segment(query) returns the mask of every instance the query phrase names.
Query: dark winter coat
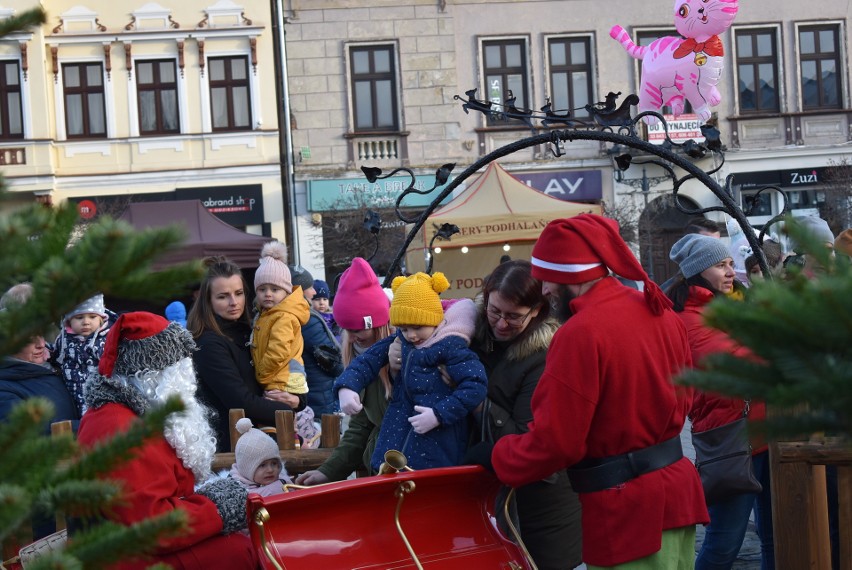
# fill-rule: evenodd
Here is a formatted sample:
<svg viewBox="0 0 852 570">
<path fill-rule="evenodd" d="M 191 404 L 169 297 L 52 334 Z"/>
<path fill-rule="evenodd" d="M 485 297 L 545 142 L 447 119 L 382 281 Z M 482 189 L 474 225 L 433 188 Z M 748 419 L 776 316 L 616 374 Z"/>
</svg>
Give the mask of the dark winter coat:
<svg viewBox="0 0 852 570">
<path fill-rule="evenodd" d="M 473 329 L 475 309 L 469 300 L 461 300 L 446 311 L 445 318 L 426 345 L 416 348 L 398 333 L 402 346 L 402 367 L 399 380 L 394 383 L 392 398 L 384 417 L 371 463 L 372 469 L 378 469 L 387 450 L 394 449 L 405 454 L 411 467 L 417 469 L 452 466 L 461 464 L 465 454 L 469 437 L 468 416 L 485 398 L 487 386 L 485 370 L 474 352 L 467 347 Z M 335 383 L 335 390 L 345 387 L 359 392 L 376 379 L 380 368 L 388 364 L 388 348 L 394 339 L 393 335 L 376 343 L 349 365 Z M 416 434 L 407 419 L 415 413 L 414 405 L 432 408 L 440 424 L 425 434 Z M 451 379 L 451 385 L 444 381 L 438 366 L 444 364 Z M 455 314 L 465 310 L 469 304 L 472 311 L 468 316 L 454 318 Z"/>
<path fill-rule="evenodd" d="M 257 383 L 248 343 L 251 331 L 250 325 L 242 322 L 227 321 L 217 317 L 217 322 L 224 336 L 212 331 L 205 331 L 196 340 L 199 350 L 192 355 L 199 382 L 199 398 L 218 413 L 213 425 L 217 432 L 217 448 L 220 452 L 230 450 L 229 409 L 242 408 L 255 425 L 275 425 L 274 415 L 276 410 L 291 410 L 289 406 L 281 402 L 264 399 L 262 387 Z M 300 404 L 295 412 L 305 407 L 305 394 L 300 395 Z"/>
<path fill-rule="evenodd" d="M 0 421 L 5 421 L 14 406 L 28 399 L 35 397 L 44 397 L 53 403 L 55 411 L 50 423 L 65 420 L 72 420 L 72 428 L 76 433 L 80 417 L 75 404 L 61 377 L 48 367 L 21 360 L 10 358 L 5 358 L 0 363 Z M 50 432 L 49 423 L 46 431 Z"/>
<path fill-rule="evenodd" d="M 488 373 L 488 398 L 485 405 L 479 439 L 493 442 L 505 435 L 525 433 L 532 418 L 531 399 L 544 368 L 547 350 L 558 325 L 555 321 L 549 320 L 538 324 L 513 341 L 498 343 L 493 338 L 482 306 L 476 336 L 471 346 L 478 355 Z M 516 490 L 518 520 L 522 537 L 527 548 L 540 569 L 572 568 L 582 563 L 582 529 L 580 500 L 570 485 L 566 472 L 562 470 L 541 481 L 522 486 Z"/>
<path fill-rule="evenodd" d="M 307 403 L 313 410 L 318 419 L 324 414 L 335 413 L 338 409 L 338 402 L 333 387 L 336 377 L 343 372 L 342 361 L 339 357 L 340 353 L 340 346 L 325 321 L 321 313 L 312 308 L 308 322 L 301 328 L 304 341 L 303 361 L 309 390 L 307 397 Z M 327 371 L 320 366 L 315 351 L 318 346 L 334 347 L 338 356 L 336 364 Z"/>
<path fill-rule="evenodd" d="M 83 387 L 88 377 L 90 370 L 96 370 L 102 355 L 108 332 L 117 319 L 117 314 L 110 310 L 106 310 L 107 318 L 99 330 L 86 336 L 76 335 L 63 323 L 63 329 L 52 344 L 47 347 L 51 355 L 50 362 L 60 373 L 68 390 L 75 402 L 80 416 L 85 410 Z"/>
</svg>

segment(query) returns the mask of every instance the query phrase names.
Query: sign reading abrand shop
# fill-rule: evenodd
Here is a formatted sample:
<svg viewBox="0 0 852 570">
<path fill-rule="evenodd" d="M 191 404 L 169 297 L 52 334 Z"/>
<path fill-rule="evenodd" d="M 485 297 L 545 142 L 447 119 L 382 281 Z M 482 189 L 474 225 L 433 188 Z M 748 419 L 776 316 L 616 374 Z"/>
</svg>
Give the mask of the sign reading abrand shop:
<svg viewBox="0 0 852 570">
<path fill-rule="evenodd" d="M 675 117 L 674 115 L 666 114 L 664 116 L 667 124 L 669 137 L 673 143 L 682 143 L 691 139 L 699 143 L 705 140 L 700 128 L 701 123 L 696 114 L 686 114 Z M 666 133 L 661 122 L 655 125 L 646 125 L 647 129 L 647 142 L 659 145 L 664 144 Z"/>
</svg>

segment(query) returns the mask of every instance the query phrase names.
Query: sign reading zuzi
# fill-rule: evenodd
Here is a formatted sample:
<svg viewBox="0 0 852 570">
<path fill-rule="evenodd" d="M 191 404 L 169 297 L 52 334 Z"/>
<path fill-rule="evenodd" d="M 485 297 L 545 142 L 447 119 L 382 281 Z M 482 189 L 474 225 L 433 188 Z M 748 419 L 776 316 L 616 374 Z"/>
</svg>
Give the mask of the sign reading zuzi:
<svg viewBox="0 0 852 570">
<path fill-rule="evenodd" d="M 308 206 L 309 211 L 316 212 L 336 210 L 355 209 L 363 207 L 380 208 L 394 207 L 397 197 L 411 184 L 411 178 L 407 176 L 396 176 L 378 180 L 374 184 L 362 179 L 311 180 L 307 182 Z M 439 194 L 443 185 L 425 195 L 412 193 L 406 196 L 400 207 L 422 207 L 428 205 Z M 414 189 L 426 192 L 434 183 L 434 176 L 424 176 L 415 180 Z M 452 197 L 448 196 L 444 203 Z"/>
<path fill-rule="evenodd" d="M 741 190 L 753 189 L 765 186 L 775 186 L 783 188 L 820 185 L 825 181 L 827 173 L 826 167 L 813 167 L 794 170 L 784 170 L 749 172 L 734 175 L 734 184 L 739 185 Z"/>
</svg>

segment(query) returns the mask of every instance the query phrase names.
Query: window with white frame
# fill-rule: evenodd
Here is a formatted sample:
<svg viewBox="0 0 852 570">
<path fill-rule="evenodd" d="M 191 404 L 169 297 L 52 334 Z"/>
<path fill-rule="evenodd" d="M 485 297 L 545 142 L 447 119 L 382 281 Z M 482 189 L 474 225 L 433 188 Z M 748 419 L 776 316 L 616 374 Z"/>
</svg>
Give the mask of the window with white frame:
<svg viewBox="0 0 852 570">
<path fill-rule="evenodd" d="M 180 133 L 176 62 L 172 59 L 166 60 L 144 60 L 136 62 L 136 77 L 139 125 L 139 131 L 141 135 L 164 135 Z"/>
<path fill-rule="evenodd" d="M 66 131 L 68 139 L 83 138 L 107 138 L 103 66 L 99 63 L 64 63 L 62 69 Z"/>
<path fill-rule="evenodd" d="M 229 131 L 250 130 L 252 125 L 252 117 L 249 69 L 249 64 L 247 56 L 226 56 L 222 57 L 210 57 L 208 61 L 212 124 L 213 131 Z"/>
<path fill-rule="evenodd" d="M 495 109 L 503 109 L 502 106 L 513 100 L 514 106 L 521 110 L 529 107 L 528 82 L 529 73 L 528 69 L 527 42 L 521 38 L 506 39 L 482 40 L 483 64 L 483 76 L 485 80 L 485 92 L 488 100 L 495 104 Z M 489 117 L 488 124 L 495 124 L 494 120 Z"/>
<path fill-rule="evenodd" d="M 777 28 L 746 28 L 735 30 L 737 87 L 739 112 L 745 114 L 780 112 L 780 106 Z"/>
<path fill-rule="evenodd" d="M 350 74 L 354 128 L 355 132 L 378 131 L 400 131 L 398 115 L 398 90 L 395 66 L 395 46 L 391 44 L 383 45 L 353 45 L 349 47 Z"/>
<path fill-rule="evenodd" d="M 835 109 L 842 107 L 841 80 L 840 72 L 841 68 L 839 24 L 804 25 L 798 28 L 802 110 Z"/>
<path fill-rule="evenodd" d="M 573 117 L 586 117 L 590 114 L 584 107 L 593 102 L 593 81 L 592 72 L 591 41 L 590 37 L 553 37 L 547 39 L 550 87 L 552 110 L 562 115 L 567 109 Z"/>
<path fill-rule="evenodd" d="M 22 139 L 24 135 L 23 124 L 22 101 L 20 66 L 17 60 L 11 61 L 0 61 L 0 140 Z"/>
</svg>

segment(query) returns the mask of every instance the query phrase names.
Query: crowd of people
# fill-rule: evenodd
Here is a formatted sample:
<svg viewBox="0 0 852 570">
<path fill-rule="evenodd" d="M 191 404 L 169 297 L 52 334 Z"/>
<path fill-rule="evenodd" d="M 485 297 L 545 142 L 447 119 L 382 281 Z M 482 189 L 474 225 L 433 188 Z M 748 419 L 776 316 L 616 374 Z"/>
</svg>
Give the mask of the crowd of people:
<svg viewBox="0 0 852 570">
<path fill-rule="evenodd" d="M 182 303 L 171 303 L 162 316 L 146 312 L 115 313 L 105 307 L 102 294 L 86 300 L 60 319 L 58 336 L 50 343 L 39 337 L 0 363 L 0 420 L 20 401 L 39 395 L 54 403 L 55 421 L 71 419 L 80 444 L 87 448 L 128 429 L 132 422 L 173 394 L 182 397 L 186 410 L 170 418 L 161 437 L 149 441 L 109 476 L 125 483 L 125 502 L 104 515 L 125 525 L 177 508 L 189 516 L 189 532 L 163 541 L 151 556 L 122 564 L 121 568 L 140 568 L 155 560 L 180 568 L 214 567 L 224 559 L 232 568 L 255 568 L 258 562 L 245 531 L 246 494 L 275 495 L 291 480 L 274 439 L 257 427 L 274 425 L 276 410 L 293 410 L 301 445 L 316 446 L 321 414 L 349 415 L 341 441 L 321 467 L 296 475 L 296 485 L 311 486 L 377 473 L 388 450 L 402 451 L 415 470 L 480 463 L 516 492 L 509 511 L 533 560 L 539 569 L 590 568 L 732 568 L 753 510 L 761 544 L 762 568 L 774 568 L 768 452 L 765 442 L 754 441 L 752 461 L 763 490 L 707 504 L 696 468 L 682 452 L 680 435 L 688 418 L 694 431 L 706 431 L 747 416 L 753 422 L 765 417 L 764 403 L 680 388 L 672 378 L 718 351 L 751 359 L 748 350 L 703 322 L 703 311 L 720 296 L 748 303 L 748 284 L 736 278 L 761 279 L 756 254 L 722 242 L 720 227 L 708 220 L 693 221 L 669 254 L 680 271 L 661 288 L 648 277 L 610 219 L 587 214 L 552 222 L 541 232 L 530 261 L 505 259 L 487 276 L 476 299 L 443 299 L 450 282 L 442 273 L 399 276 L 387 292 L 366 260 L 356 257 L 340 277 L 336 292 L 301 266 L 288 265 L 286 246 L 274 241 L 263 246 L 251 293 L 240 268 L 226 258 L 205 259 L 206 272 L 188 314 Z M 794 242 L 786 256 L 780 240 L 767 239 L 762 245 L 770 271 L 781 276 L 790 262 L 817 279 L 822 268 Z M 852 230 L 835 237 L 824 220 L 808 217 L 803 224 L 827 246 L 849 256 Z M 230 473 L 211 473 L 212 454 L 229 450 L 231 431 L 240 433 Z M 0 297 L 0 309 L 29 301 L 37 292 L 23 282 Z M 707 525 L 703 546 L 695 557 L 695 525 Z M 246 417 L 231 427 L 228 410 L 242 407 Z"/>
</svg>

